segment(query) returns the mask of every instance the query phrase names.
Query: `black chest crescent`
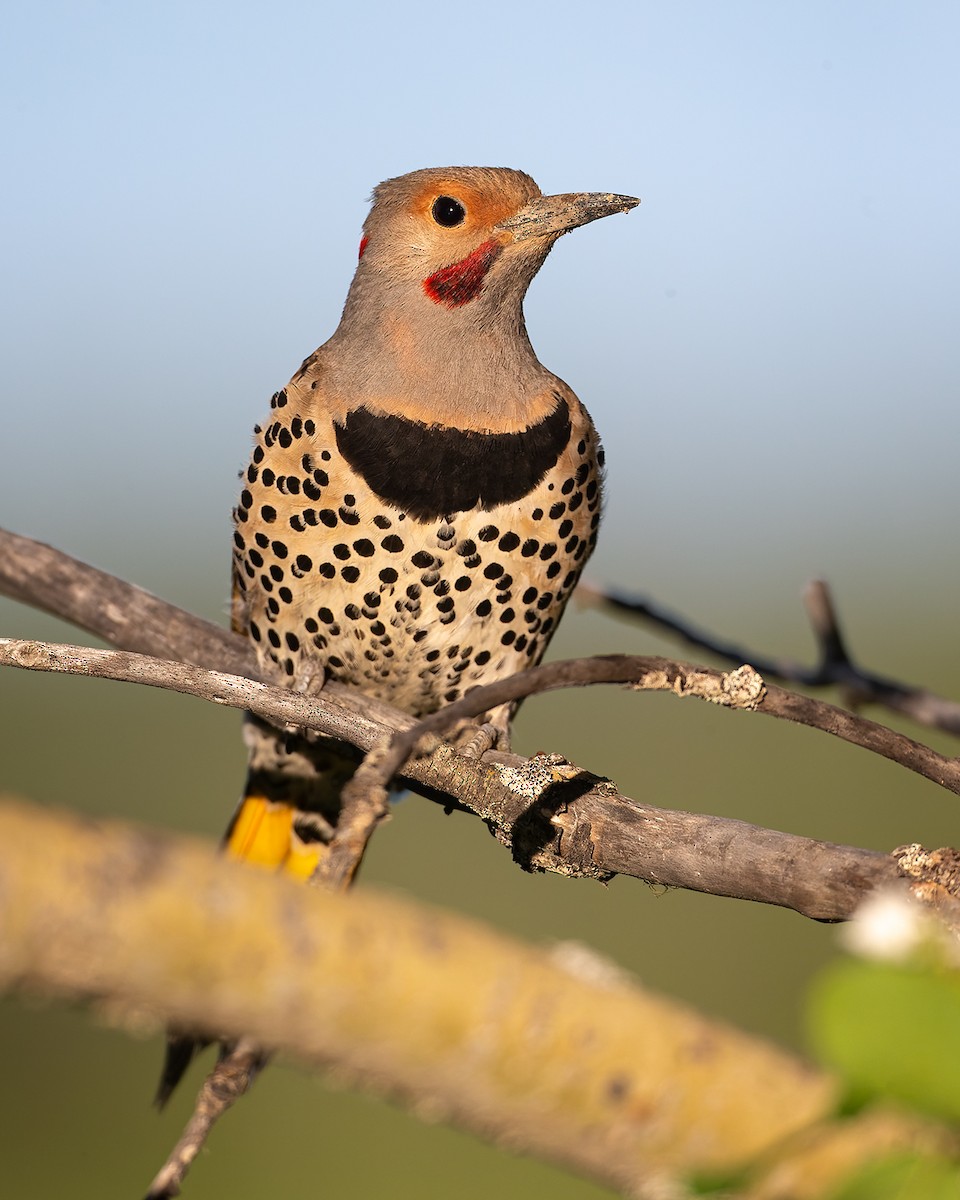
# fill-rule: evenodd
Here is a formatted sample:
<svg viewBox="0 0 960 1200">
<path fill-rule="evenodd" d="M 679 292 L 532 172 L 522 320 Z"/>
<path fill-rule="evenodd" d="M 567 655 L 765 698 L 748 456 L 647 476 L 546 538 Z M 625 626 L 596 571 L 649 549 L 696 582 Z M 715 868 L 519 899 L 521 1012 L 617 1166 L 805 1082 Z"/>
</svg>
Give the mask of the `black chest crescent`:
<svg viewBox="0 0 960 1200">
<path fill-rule="evenodd" d="M 568 403 L 558 394 L 556 406 L 543 420 L 521 432 L 493 433 L 428 424 L 393 415 L 377 414 L 361 406 L 348 414 L 343 423 L 334 422 L 337 445 L 342 456 L 380 498 L 420 521 L 430 521 L 452 513 L 479 508 L 486 510 L 521 499 L 541 482 L 570 441 L 571 425 Z"/>
</svg>

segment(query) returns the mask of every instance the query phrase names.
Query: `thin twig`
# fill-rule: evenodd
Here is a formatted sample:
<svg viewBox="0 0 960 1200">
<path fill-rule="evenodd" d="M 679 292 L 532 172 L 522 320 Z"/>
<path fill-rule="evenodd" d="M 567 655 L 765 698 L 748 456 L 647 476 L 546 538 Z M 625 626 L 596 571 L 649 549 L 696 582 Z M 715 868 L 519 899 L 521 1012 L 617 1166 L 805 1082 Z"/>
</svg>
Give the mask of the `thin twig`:
<svg viewBox="0 0 960 1200">
<path fill-rule="evenodd" d="M 420 739 L 509 702 L 554 689 L 598 683 L 628 683 L 640 690 L 669 690 L 681 696 L 694 696 L 728 707 L 739 707 L 816 728 L 887 758 L 956 793 L 960 793 L 960 760 L 945 757 L 928 747 L 889 728 L 814 698 L 801 696 L 773 685 L 766 686 L 751 666 L 728 674 L 662 657 L 603 656 L 547 664 L 471 691 L 467 696 L 429 716 L 410 729 L 394 735 L 389 752 L 380 757 L 376 771 L 367 773 L 366 784 L 385 784 L 398 771 Z M 736 700 L 728 681 L 742 688 L 746 679 L 749 683 L 745 700 Z"/>
<path fill-rule="evenodd" d="M 223 706 L 252 712 L 281 728 L 297 727 L 362 745 L 370 735 L 367 725 L 359 725 L 325 694 L 310 696 L 248 678 L 144 654 L 30 640 L 0 638 L 0 666 L 12 666 L 39 671 L 100 678 L 149 686 L 193 696 Z"/>
<path fill-rule="evenodd" d="M 756 696 L 747 703 L 735 704 L 724 692 L 725 683 L 735 675 L 659 656 L 608 655 L 562 661 L 536 667 L 471 691 L 468 695 L 393 737 L 391 753 L 384 757 L 379 777 L 384 783 L 396 773 L 422 735 L 435 732 L 504 704 L 550 690 L 603 683 L 630 684 L 640 690 L 670 691 L 680 696 L 693 696 L 729 707 L 741 707 L 818 729 L 891 760 L 955 793 L 960 795 L 960 760 L 945 756 L 896 731 L 815 698 L 803 696 L 772 685 L 765 687 L 755 671 Z M 345 736 L 337 707 L 321 696 L 307 696 L 254 681 L 140 655 L 75 646 L 0 638 L 0 665 L 141 683 L 181 692 L 254 713 L 278 724 L 296 726 L 331 736 Z"/>
<path fill-rule="evenodd" d="M 250 1039 L 241 1037 L 237 1042 L 227 1047 L 214 1068 L 207 1077 L 196 1100 L 194 1110 L 182 1134 L 148 1189 L 145 1200 L 168 1200 L 179 1195 L 187 1172 L 208 1138 L 213 1126 L 248 1089 L 265 1063 L 266 1055 L 262 1048 Z"/>
<path fill-rule="evenodd" d="M 773 678 L 807 687 L 842 687 L 853 706 L 871 703 L 906 715 L 921 725 L 960 735 L 960 704 L 918 687 L 914 687 L 867 670 L 857 665 L 848 652 L 828 583 L 814 579 L 804 590 L 804 602 L 818 647 L 819 662 L 813 667 L 807 667 L 792 660 L 761 655 L 754 648 L 731 642 L 698 627 L 686 619 L 643 597 L 582 582 L 577 591 L 578 598 L 620 616 L 643 620 L 692 647 L 709 652 L 734 663 L 750 662 L 767 680 Z"/>
<path fill-rule="evenodd" d="M 387 817 L 389 809 L 388 783 L 399 767 L 393 767 L 381 782 L 380 762 L 391 753 L 392 739 L 383 739 L 370 749 L 352 777 L 341 790 L 341 808 L 335 832 L 310 879 L 311 884 L 335 890 L 346 890 L 354 879 L 377 825 Z"/>
</svg>

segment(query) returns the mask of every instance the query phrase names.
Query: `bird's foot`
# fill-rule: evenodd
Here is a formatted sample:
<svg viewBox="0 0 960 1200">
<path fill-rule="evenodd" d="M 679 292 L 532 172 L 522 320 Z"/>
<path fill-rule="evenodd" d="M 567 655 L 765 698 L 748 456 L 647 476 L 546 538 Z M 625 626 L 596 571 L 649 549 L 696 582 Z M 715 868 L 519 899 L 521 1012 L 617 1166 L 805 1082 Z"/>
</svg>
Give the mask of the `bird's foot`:
<svg viewBox="0 0 960 1200">
<path fill-rule="evenodd" d="M 493 722 L 485 722 L 479 725 L 472 723 L 468 724 L 460 731 L 456 740 L 457 747 L 463 755 L 470 758 L 479 759 L 489 750 L 493 749 L 508 752 L 510 748 L 509 730 L 502 728 Z"/>
</svg>

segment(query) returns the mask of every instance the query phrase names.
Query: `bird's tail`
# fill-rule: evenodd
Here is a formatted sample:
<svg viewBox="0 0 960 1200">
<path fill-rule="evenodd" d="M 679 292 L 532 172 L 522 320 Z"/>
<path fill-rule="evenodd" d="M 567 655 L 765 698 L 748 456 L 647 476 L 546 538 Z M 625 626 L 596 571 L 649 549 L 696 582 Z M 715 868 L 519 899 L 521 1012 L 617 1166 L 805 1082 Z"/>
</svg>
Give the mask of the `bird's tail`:
<svg viewBox="0 0 960 1200">
<path fill-rule="evenodd" d="M 319 739 L 311 742 L 297 735 L 286 734 L 248 715 L 243 732 L 250 756 L 244 792 L 224 836 L 223 849 L 231 857 L 257 866 L 280 871 L 304 882 L 314 872 L 334 831 L 342 787 L 357 766 L 342 743 Z M 184 1029 L 169 1029 L 165 1057 L 155 1101 L 162 1109 L 196 1056 L 211 1041 Z"/>
<path fill-rule="evenodd" d="M 246 790 L 224 838 L 224 850 L 229 856 L 254 865 L 280 870 L 298 879 L 309 880 L 321 857 L 323 843 L 319 841 L 305 841 L 299 830 L 303 823 L 301 811 L 288 802 L 274 800 L 255 791 Z"/>
</svg>

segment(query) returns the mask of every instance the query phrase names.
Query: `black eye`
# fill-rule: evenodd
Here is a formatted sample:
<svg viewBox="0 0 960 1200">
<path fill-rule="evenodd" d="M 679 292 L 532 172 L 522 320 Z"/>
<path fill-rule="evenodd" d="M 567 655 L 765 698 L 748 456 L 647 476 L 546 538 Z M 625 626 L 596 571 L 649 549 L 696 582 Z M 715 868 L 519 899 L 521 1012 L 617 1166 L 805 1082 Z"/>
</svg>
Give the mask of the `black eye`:
<svg viewBox="0 0 960 1200">
<path fill-rule="evenodd" d="M 432 207 L 432 216 L 436 223 L 444 227 L 455 227 L 465 219 L 466 211 L 462 203 L 452 197 L 444 195 L 435 200 Z"/>
</svg>

